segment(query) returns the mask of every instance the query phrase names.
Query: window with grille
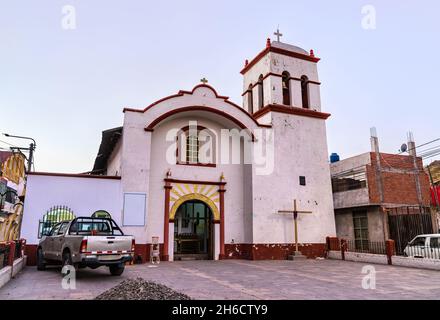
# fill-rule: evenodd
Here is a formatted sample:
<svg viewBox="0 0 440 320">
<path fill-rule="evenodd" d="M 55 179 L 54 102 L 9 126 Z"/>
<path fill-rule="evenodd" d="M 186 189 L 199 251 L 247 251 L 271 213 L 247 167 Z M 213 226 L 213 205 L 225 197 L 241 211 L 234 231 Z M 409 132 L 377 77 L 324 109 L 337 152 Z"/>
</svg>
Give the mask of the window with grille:
<svg viewBox="0 0 440 320">
<path fill-rule="evenodd" d="M 363 250 L 368 250 L 368 221 L 367 212 L 365 211 L 360 211 L 358 212 L 353 212 L 353 225 L 354 229 L 355 245 L 356 249 Z"/>
<path fill-rule="evenodd" d="M 195 130 L 188 127 L 182 128 L 177 137 L 177 163 L 180 164 L 210 166 L 215 167 L 215 161 L 216 139 L 214 132 L 201 126 L 197 126 Z"/>
<path fill-rule="evenodd" d="M 54 226 L 60 222 L 65 221 L 70 221 L 74 219 L 75 215 L 69 207 L 65 206 L 54 206 L 47 211 L 39 222 L 38 239 L 45 235 L 49 235 L 50 232 Z"/>
<path fill-rule="evenodd" d="M 199 157 L 199 145 L 198 136 L 196 135 L 188 135 L 186 141 L 186 162 L 189 163 L 198 163 Z"/>
</svg>

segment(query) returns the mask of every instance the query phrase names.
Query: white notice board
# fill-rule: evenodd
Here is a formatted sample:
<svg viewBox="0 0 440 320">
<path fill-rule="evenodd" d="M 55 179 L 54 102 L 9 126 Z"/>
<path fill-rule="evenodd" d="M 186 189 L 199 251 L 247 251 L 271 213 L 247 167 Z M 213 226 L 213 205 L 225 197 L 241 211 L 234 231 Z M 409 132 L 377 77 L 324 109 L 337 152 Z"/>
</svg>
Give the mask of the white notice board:
<svg viewBox="0 0 440 320">
<path fill-rule="evenodd" d="M 146 206 L 146 197 L 147 197 L 145 193 L 124 193 L 123 219 L 123 226 L 145 226 Z"/>
</svg>

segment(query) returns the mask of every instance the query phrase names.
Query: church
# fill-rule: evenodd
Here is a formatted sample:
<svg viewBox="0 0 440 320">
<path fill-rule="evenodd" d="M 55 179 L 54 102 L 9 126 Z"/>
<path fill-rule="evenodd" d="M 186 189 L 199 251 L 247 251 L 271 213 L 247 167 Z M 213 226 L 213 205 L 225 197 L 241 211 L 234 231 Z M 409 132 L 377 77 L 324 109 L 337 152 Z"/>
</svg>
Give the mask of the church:
<svg viewBox="0 0 440 320">
<path fill-rule="evenodd" d="M 321 110 L 320 85 L 317 66 L 320 59 L 314 53 L 283 42 L 267 40 L 262 50 L 252 60 L 246 60 L 241 72 L 243 78 L 242 105 L 232 102 L 204 78 L 190 90 L 181 90 L 150 104 L 145 108 L 124 108 L 123 126 L 104 131 L 92 172 L 73 174 L 34 172 L 29 173 L 21 237 L 27 239 L 30 252 L 35 250 L 44 228 L 57 220 L 57 211 L 61 216 L 89 216 L 95 212 L 111 216 L 122 228 L 124 232 L 136 236 L 136 261 L 141 262 L 149 261 L 151 242 L 159 242 L 162 261 L 194 259 L 286 259 L 297 249 L 309 258 L 324 255 L 326 237 L 336 235 L 326 133 L 326 121 L 331 115 Z"/>
</svg>

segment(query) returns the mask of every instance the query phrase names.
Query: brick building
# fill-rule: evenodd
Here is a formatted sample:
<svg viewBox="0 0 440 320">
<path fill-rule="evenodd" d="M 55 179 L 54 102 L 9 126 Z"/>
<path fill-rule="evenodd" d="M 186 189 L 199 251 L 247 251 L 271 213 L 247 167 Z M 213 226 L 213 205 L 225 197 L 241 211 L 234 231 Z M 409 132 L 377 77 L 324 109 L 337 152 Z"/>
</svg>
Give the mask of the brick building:
<svg viewBox="0 0 440 320">
<path fill-rule="evenodd" d="M 395 219 L 406 219 L 408 231 L 405 239 L 394 239 L 404 242 L 415 233 L 425 233 L 428 229 L 438 230 L 435 219 L 433 219 L 429 209 L 430 203 L 430 185 L 428 176 L 423 169 L 422 158 L 415 156 L 415 149 L 411 154 L 396 154 L 378 153 L 373 151 L 332 163 L 331 169 L 336 227 L 338 237 L 354 241 L 357 247 L 363 248 L 368 245 L 368 241 L 383 241 L 395 237 L 396 227 L 402 228 L 403 220 L 398 221 Z M 413 221 L 422 221 L 423 226 L 412 226 Z M 373 150 L 377 150 L 374 145 L 378 141 L 373 141 Z M 411 219 L 415 217 L 423 219 Z M 408 219 L 412 220 L 407 223 Z"/>
</svg>

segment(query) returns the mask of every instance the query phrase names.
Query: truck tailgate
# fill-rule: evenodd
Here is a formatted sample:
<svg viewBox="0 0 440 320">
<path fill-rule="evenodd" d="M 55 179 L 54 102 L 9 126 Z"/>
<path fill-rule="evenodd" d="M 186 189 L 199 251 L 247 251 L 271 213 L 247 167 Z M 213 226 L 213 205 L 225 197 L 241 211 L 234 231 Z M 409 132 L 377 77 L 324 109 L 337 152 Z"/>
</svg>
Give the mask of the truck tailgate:
<svg viewBox="0 0 440 320">
<path fill-rule="evenodd" d="M 87 251 L 95 253 L 118 253 L 122 251 L 125 252 L 130 252 L 131 250 L 133 236 L 87 236 Z"/>
</svg>

